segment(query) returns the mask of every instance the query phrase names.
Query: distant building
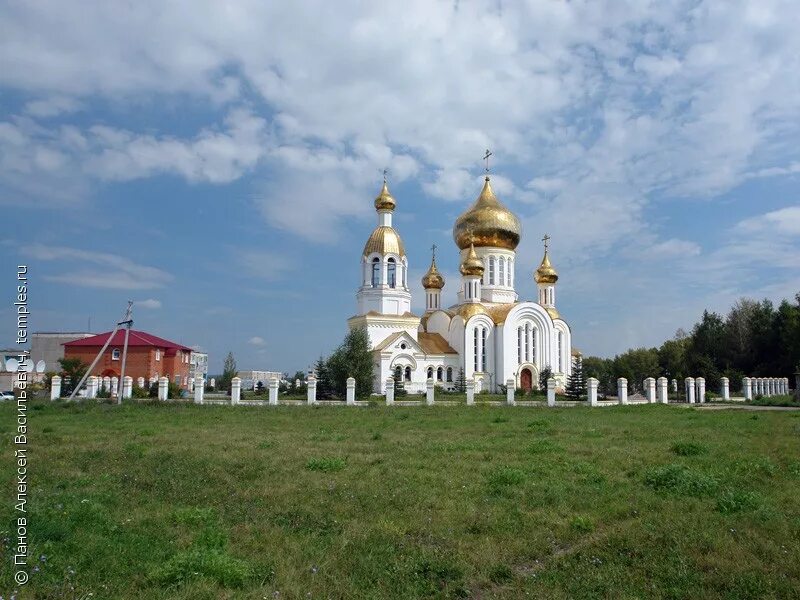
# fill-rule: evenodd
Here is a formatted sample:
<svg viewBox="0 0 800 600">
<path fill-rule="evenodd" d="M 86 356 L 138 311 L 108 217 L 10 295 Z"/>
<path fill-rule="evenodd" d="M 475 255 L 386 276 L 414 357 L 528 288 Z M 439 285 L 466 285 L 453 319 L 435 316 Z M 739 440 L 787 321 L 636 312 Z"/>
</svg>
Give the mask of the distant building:
<svg viewBox="0 0 800 600">
<path fill-rule="evenodd" d="M 279 379 L 283 376 L 281 372 L 251 370 L 246 371 L 238 371 L 236 375 L 238 377 L 242 380 L 242 389 L 255 389 L 260 381 L 266 389 L 270 379 L 275 378 Z"/>
<path fill-rule="evenodd" d="M 190 370 L 189 375 L 193 380 L 198 374 L 202 376 L 203 380 L 207 380 L 208 366 L 208 354 L 202 352 L 192 351 L 190 357 Z"/>
<path fill-rule="evenodd" d="M 173 382 L 182 387 L 188 387 L 190 367 L 191 348 L 141 331 L 131 330 L 129 335 L 125 374 L 133 377 L 134 381 L 141 377 L 148 381 L 154 377 L 166 376 Z M 110 343 L 91 375 L 99 376 L 119 377 L 120 373 L 125 331 L 119 329 L 113 337 Z M 78 358 L 90 365 L 112 333 L 105 333 L 64 343 L 65 358 Z"/>
<path fill-rule="evenodd" d="M 45 363 L 45 370 L 48 371 L 56 372 L 61 370 L 59 360 L 64 358 L 65 354 L 64 344 L 68 342 L 93 336 L 94 334 L 86 332 L 34 332 L 31 336 L 31 351 L 30 356 L 34 363 L 38 363 L 42 359 Z"/>
</svg>

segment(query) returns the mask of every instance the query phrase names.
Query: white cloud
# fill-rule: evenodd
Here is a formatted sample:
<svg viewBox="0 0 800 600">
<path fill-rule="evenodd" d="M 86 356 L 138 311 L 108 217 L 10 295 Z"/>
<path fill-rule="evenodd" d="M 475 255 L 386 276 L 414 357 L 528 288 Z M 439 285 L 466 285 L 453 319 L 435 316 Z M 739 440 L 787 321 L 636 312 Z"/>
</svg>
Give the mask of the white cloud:
<svg viewBox="0 0 800 600">
<path fill-rule="evenodd" d="M 800 206 L 793 206 L 769 212 L 759 216 L 746 219 L 738 223 L 735 229 L 740 232 L 745 233 L 758 233 L 766 235 L 778 235 L 782 234 L 786 235 L 795 236 L 800 235 Z"/>
<path fill-rule="evenodd" d="M 161 301 L 156 299 L 147 299 L 143 300 L 139 300 L 133 302 L 136 308 L 154 309 L 161 309 L 162 305 Z"/>
<path fill-rule="evenodd" d="M 25 113 L 33 117 L 44 118 L 48 118 L 77 111 L 82 107 L 81 103 L 74 99 L 66 96 L 57 95 L 27 102 L 23 110 Z"/>
<path fill-rule="evenodd" d="M 70 266 L 60 268 L 58 274 L 49 274 L 42 276 L 45 280 L 63 283 L 70 285 L 100 288 L 132 290 L 158 288 L 163 287 L 173 279 L 172 275 L 158 268 L 140 265 L 129 259 L 115 254 L 82 250 L 68 247 L 34 244 L 22 247 L 20 253 L 27 259 L 42 261 L 52 261 Z"/>
<path fill-rule="evenodd" d="M 252 336 L 248 341 L 249 344 L 256 346 L 261 346 L 265 345 L 265 341 L 262 337 L 258 336 Z"/>
</svg>

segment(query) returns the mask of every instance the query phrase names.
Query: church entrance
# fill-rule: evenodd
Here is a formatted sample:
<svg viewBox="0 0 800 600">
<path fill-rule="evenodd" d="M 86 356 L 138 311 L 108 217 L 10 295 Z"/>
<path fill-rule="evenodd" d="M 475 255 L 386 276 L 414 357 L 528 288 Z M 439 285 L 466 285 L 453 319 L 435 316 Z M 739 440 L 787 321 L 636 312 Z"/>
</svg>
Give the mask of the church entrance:
<svg viewBox="0 0 800 600">
<path fill-rule="evenodd" d="M 521 387 L 526 393 L 530 391 L 532 387 L 532 374 L 530 369 L 524 368 L 520 374 L 520 383 Z"/>
</svg>

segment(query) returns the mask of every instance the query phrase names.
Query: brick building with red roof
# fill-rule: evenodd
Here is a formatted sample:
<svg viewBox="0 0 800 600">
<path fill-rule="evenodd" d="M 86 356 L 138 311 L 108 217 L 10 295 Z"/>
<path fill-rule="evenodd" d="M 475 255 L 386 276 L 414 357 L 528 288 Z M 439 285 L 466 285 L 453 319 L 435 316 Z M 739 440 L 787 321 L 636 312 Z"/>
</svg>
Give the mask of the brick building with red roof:
<svg viewBox="0 0 800 600">
<path fill-rule="evenodd" d="M 141 331 L 130 330 L 126 362 L 126 375 L 130 375 L 135 381 L 141 376 L 148 382 L 153 377 L 165 376 L 182 387 L 188 387 L 191 348 Z M 119 329 L 111 340 L 112 341 L 90 375 L 103 377 L 120 377 L 125 331 Z M 89 366 L 112 333 L 104 333 L 64 343 L 64 358 L 78 358 Z"/>
</svg>

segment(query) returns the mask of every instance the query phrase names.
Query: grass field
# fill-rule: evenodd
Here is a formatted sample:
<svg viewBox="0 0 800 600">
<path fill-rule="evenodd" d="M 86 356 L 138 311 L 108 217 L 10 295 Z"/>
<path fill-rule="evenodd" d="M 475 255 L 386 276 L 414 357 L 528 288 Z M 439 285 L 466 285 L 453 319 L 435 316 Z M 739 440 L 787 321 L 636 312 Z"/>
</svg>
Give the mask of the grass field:
<svg viewBox="0 0 800 600">
<path fill-rule="evenodd" d="M 560 409 L 489 407 L 266 408 L 217 406 L 65 404 L 34 403 L 30 411 L 30 532 L 35 573 L 17 598 L 261 599 L 266 598 L 800 598 L 800 412 L 705 411 L 657 405 Z M 4 549 L 12 536 L 14 405 L 1 405 Z M 0 582 L 1 596 L 9 598 L 13 573 L 5 551 Z"/>
</svg>

